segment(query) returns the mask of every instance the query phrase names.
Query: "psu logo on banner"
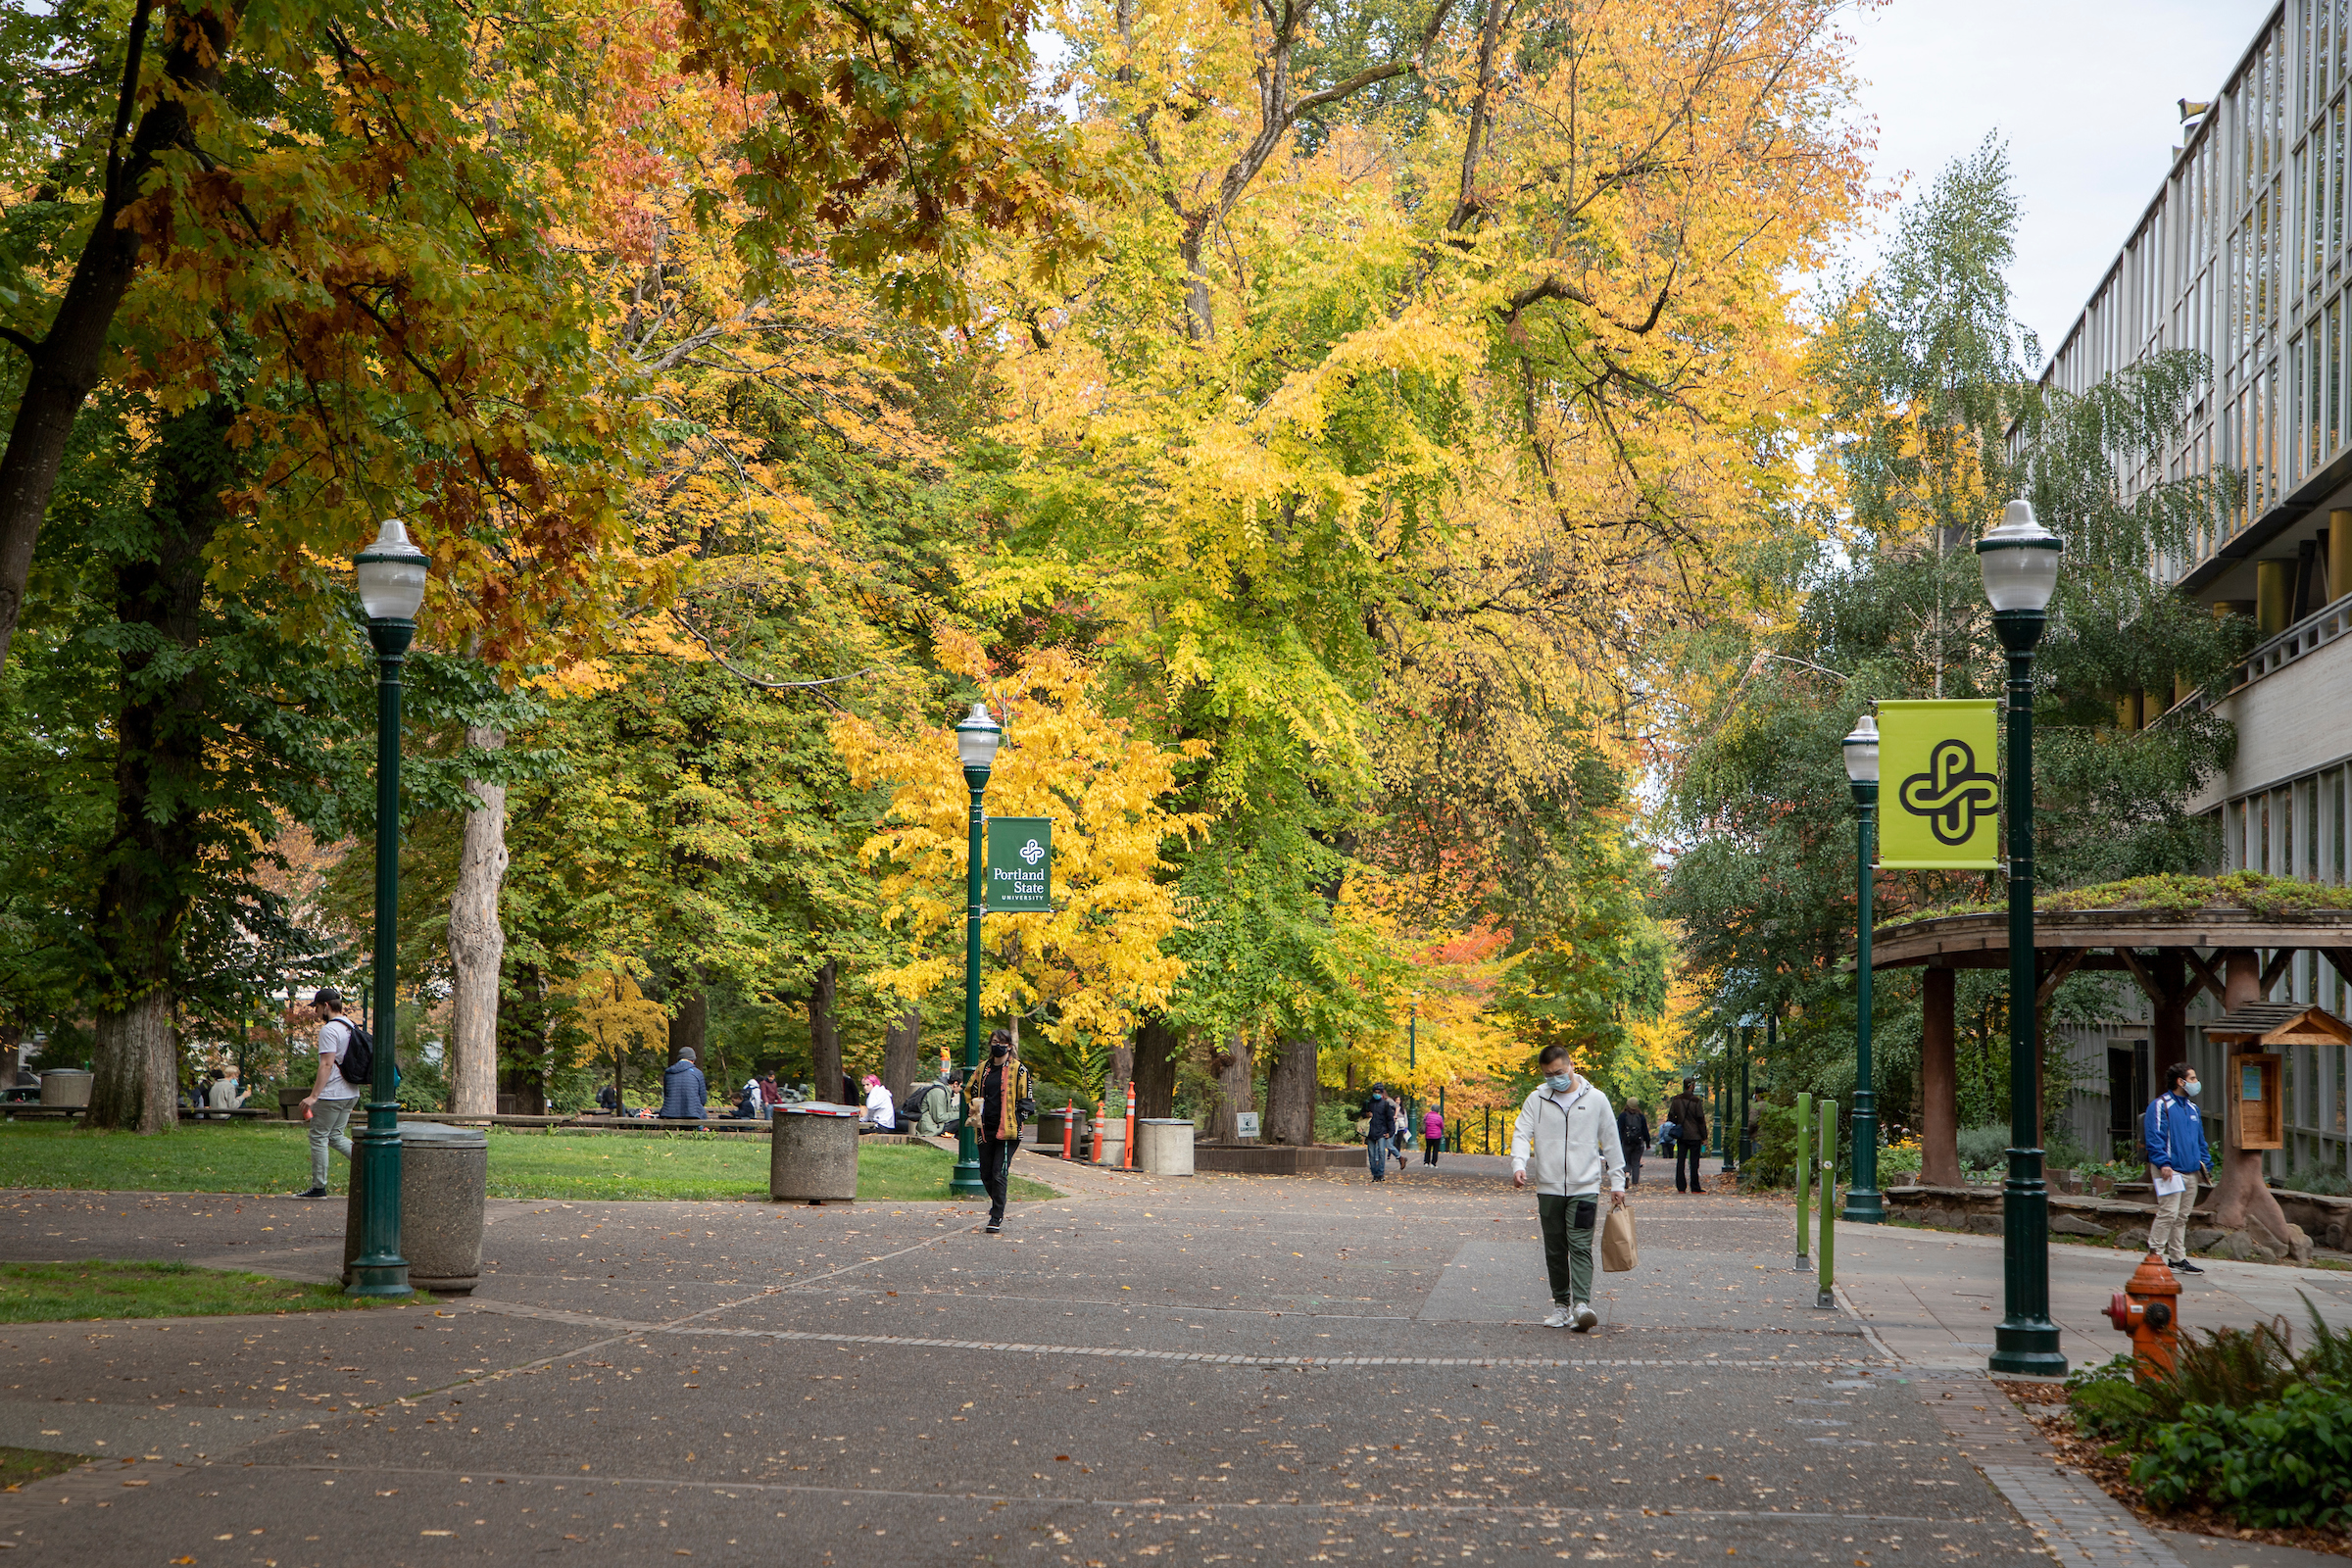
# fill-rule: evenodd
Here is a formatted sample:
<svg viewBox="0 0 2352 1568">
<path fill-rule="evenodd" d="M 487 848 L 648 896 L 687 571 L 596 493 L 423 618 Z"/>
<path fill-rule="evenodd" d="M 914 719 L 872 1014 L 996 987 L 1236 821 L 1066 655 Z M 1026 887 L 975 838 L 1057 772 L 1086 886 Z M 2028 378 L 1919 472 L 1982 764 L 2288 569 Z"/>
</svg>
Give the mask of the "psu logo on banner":
<svg viewBox="0 0 2352 1568">
<path fill-rule="evenodd" d="M 1881 866 L 1946 869 L 1992 869 L 1999 865 L 2001 789 L 1997 763 L 1997 704 L 1990 700 L 1887 701 L 1877 704 L 1881 736 Z"/>
</svg>

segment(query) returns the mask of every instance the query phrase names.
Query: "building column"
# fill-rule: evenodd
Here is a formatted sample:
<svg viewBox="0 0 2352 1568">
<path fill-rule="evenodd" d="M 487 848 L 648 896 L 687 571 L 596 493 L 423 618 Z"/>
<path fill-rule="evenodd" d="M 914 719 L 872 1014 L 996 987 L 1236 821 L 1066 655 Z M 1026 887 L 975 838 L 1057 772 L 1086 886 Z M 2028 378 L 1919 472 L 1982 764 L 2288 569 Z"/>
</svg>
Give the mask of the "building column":
<svg viewBox="0 0 2352 1568">
<path fill-rule="evenodd" d="M 1956 1186 L 1962 1183 L 1956 1146 L 1957 1118 L 1955 1033 L 1955 970 L 1930 966 L 1923 971 L 1921 1091 L 1922 1182 L 1931 1185 Z"/>
</svg>

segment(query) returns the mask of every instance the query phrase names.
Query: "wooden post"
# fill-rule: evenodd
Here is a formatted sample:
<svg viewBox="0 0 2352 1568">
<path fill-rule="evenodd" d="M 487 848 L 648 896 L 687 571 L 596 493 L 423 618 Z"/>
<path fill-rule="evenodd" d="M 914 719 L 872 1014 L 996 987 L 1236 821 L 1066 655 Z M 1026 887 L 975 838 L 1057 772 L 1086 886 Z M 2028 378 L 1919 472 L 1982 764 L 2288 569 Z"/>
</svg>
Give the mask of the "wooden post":
<svg viewBox="0 0 2352 1568">
<path fill-rule="evenodd" d="M 1954 1011 L 1956 972 L 1950 968 L 1929 967 L 1923 972 L 1922 1102 L 1921 1130 L 1923 1164 L 1921 1181 L 1930 1185 L 1957 1186 L 1963 1182 L 1957 1154 L 1957 1101 Z"/>
</svg>

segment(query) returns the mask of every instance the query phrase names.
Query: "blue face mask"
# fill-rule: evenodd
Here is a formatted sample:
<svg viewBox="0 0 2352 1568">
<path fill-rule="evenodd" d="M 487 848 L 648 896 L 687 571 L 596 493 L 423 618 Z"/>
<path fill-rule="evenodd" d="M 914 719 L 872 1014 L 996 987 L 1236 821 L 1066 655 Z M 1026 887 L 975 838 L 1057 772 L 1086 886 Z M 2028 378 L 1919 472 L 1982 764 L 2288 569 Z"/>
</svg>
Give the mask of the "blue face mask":
<svg viewBox="0 0 2352 1568">
<path fill-rule="evenodd" d="M 2201 1081 L 2193 1078 L 2182 1084 L 2182 1093 L 2191 1098 L 2197 1097 L 2201 1090 Z"/>
<path fill-rule="evenodd" d="M 1566 1093 L 1574 1087 L 1575 1081 L 1573 1073 L 1555 1073 L 1547 1076 L 1545 1081 L 1548 1088 L 1557 1093 Z"/>
</svg>

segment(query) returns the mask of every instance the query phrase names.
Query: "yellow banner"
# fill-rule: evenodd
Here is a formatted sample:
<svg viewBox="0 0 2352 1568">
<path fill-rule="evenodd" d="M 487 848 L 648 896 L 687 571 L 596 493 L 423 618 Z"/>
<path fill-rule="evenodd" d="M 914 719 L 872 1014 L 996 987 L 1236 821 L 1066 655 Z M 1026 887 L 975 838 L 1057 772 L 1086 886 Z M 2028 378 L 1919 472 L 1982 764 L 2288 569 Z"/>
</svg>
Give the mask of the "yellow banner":
<svg viewBox="0 0 2352 1568">
<path fill-rule="evenodd" d="M 1880 865 L 1890 867 L 1989 870 L 2001 864 L 1996 703 L 1990 700 L 1886 701 L 1877 704 L 1881 737 Z"/>
</svg>

